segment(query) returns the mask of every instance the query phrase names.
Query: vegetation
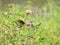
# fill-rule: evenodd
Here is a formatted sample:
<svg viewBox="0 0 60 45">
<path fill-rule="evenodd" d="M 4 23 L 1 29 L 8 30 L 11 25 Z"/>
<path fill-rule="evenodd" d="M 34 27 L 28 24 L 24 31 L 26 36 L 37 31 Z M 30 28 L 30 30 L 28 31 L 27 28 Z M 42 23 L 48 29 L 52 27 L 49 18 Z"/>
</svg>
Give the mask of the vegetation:
<svg viewBox="0 0 60 45">
<path fill-rule="evenodd" d="M 56 4 L 49 1 L 48 2 L 48 6 L 47 4 L 49 11 L 49 13 L 47 14 L 42 15 L 44 14 L 39 14 L 38 16 L 38 13 L 34 13 L 34 12 L 33 13 L 32 15 L 32 11 L 31 9 L 33 8 L 33 4 L 31 2 L 24 4 L 26 5 L 21 6 L 17 4 L 13 5 L 15 4 L 9 4 L 6 6 L 2 7 L 2 8 L 4 11 L 3 10 L 1 14 L 0 12 L 0 45 L 60 45 L 60 25 L 59 27 L 60 23 L 60 19 L 59 21 L 60 17 L 60 8 L 59 7 L 55 5 Z M 47 12 L 47 7 L 45 6 L 41 7 L 43 8 L 39 8 L 39 10 L 43 10 L 43 11 Z M 17 20 L 21 20 L 25 23 L 23 24 L 24 23 L 20 24 L 22 23 Z M 34 10 L 35 11 L 34 9 L 33 12 Z"/>
</svg>

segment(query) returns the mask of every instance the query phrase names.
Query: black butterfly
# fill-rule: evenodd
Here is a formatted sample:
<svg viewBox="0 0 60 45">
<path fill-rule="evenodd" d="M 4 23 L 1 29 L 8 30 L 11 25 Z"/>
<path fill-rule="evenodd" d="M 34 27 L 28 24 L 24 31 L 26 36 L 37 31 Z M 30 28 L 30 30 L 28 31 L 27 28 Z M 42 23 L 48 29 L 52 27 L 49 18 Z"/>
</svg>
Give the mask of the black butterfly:
<svg viewBox="0 0 60 45">
<path fill-rule="evenodd" d="M 20 26 L 22 27 L 25 23 L 23 20 L 17 20 Z"/>
</svg>

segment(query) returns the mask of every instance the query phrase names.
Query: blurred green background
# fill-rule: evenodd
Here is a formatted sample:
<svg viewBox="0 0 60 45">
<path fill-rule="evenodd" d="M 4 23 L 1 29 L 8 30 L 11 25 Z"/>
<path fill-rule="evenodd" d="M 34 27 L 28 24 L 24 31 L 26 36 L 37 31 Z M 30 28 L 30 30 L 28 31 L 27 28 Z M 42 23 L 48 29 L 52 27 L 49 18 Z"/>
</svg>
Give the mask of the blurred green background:
<svg viewBox="0 0 60 45">
<path fill-rule="evenodd" d="M 60 45 L 60 0 L 0 0 L 1 3 L 0 4 L 1 11 L 0 12 L 0 45 L 22 45 L 22 41 L 24 45 Z M 21 29 L 20 26 L 17 21 L 19 19 L 23 19 L 25 23 L 28 22 L 32 23 L 33 25 L 34 26 L 27 27 L 25 24 Z M 26 10 L 32 10 L 33 12 L 33 14 L 27 15 L 25 11 Z M 42 25 L 37 25 L 40 24 Z"/>
</svg>

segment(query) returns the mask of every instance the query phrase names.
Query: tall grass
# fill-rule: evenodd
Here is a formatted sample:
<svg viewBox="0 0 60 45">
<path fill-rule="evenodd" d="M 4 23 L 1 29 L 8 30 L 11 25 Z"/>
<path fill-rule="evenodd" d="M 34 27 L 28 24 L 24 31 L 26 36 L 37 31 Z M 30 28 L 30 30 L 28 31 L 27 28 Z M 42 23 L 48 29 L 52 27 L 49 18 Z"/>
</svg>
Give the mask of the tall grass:
<svg viewBox="0 0 60 45">
<path fill-rule="evenodd" d="M 43 14 L 43 17 L 39 17 L 38 14 L 34 13 L 35 14 L 27 15 L 25 12 L 25 10 L 30 9 L 28 10 L 32 9 L 33 4 L 32 6 L 31 2 L 28 3 L 30 4 L 27 4 L 22 7 L 19 5 L 13 5 L 13 7 L 9 8 L 7 5 L 7 7 L 5 6 L 2 8 L 6 10 L 1 12 L 3 13 L 1 14 L 0 12 L 0 45 L 22 45 L 22 41 L 25 45 L 60 45 L 60 27 L 59 26 L 60 22 L 59 18 L 60 20 L 60 8 L 59 7 L 55 5 L 55 3 L 51 1 L 46 1 L 48 2 L 47 7 L 44 7 L 44 5 L 41 9 L 41 10 L 45 10 L 45 9 L 49 8 L 49 16 L 47 15 L 44 16 Z M 29 22 L 33 24 L 33 26 L 28 27 L 25 25 L 21 27 L 20 26 L 18 22 L 16 21 L 19 19 L 24 19 L 25 24 L 27 22 Z"/>
</svg>

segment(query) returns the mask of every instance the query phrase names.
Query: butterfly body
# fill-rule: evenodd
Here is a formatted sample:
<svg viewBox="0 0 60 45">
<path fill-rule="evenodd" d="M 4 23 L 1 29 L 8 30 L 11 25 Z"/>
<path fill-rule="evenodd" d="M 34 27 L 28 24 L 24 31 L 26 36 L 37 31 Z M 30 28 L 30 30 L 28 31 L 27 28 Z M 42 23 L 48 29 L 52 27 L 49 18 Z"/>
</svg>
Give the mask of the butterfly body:
<svg viewBox="0 0 60 45">
<path fill-rule="evenodd" d="M 22 20 L 18 20 L 19 25 L 22 26 L 26 23 Z"/>
</svg>

